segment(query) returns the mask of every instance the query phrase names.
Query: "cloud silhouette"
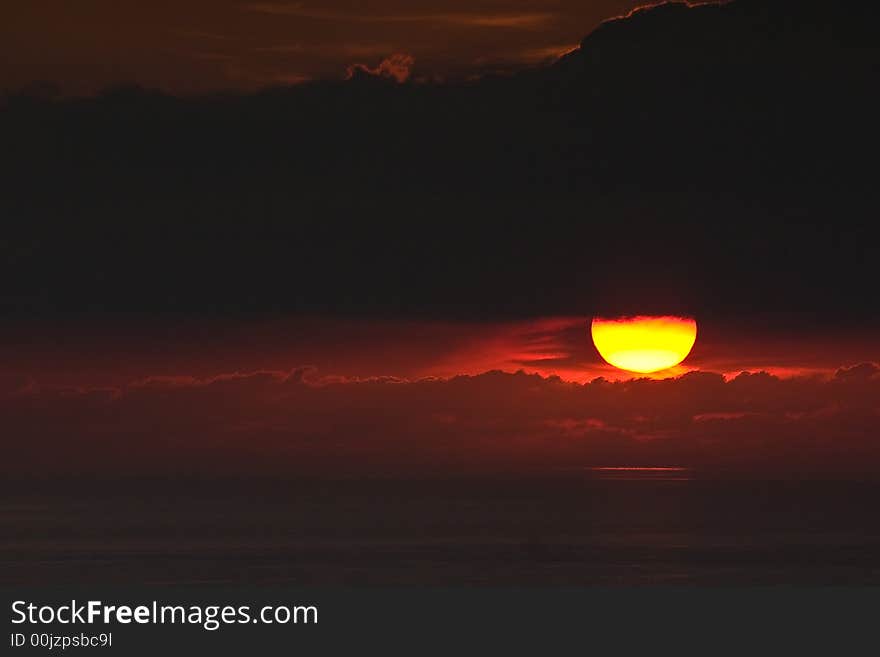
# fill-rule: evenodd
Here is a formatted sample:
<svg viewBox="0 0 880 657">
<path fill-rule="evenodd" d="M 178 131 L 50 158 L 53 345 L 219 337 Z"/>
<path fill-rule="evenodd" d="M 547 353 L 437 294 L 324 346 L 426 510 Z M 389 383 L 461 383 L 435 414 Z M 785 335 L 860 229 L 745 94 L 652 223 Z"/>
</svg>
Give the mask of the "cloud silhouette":
<svg viewBox="0 0 880 657">
<path fill-rule="evenodd" d="M 677 465 L 744 476 L 825 476 L 880 472 L 880 443 L 875 432 L 880 416 L 880 378 L 874 362 L 842 369 L 833 376 L 780 378 L 763 373 L 745 373 L 730 379 L 709 372 L 693 372 L 675 379 L 610 381 L 599 378 L 583 385 L 552 377 L 495 371 L 473 376 L 408 380 L 395 377 L 349 378 L 323 376 L 312 368 L 227 374 L 209 377 L 150 377 L 118 388 L 6 387 L 0 397 L 11 454 L 4 469 L 9 474 L 31 471 L 66 473 L 95 470 L 105 473 L 221 472 L 331 475 L 355 473 L 549 471 L 553 469 L 621 465 Z"/>
<path fill-rule="evenodd" d="M 2 111 L 0 167 L 8 182 L 0 201 L 0 215 L 17 217 L 0 252 L 5 308 L 22 315 L 95 309 L 143 313 L 168 312 L 419 315 L 490 319 L 609 312 L 716 314 L 729 317 L 758 312 L 816 313 L 855 323 L 880 317 L 869 286 L 880 242 L 872 212 L 878 201 L 872 165 L 878 142 L 877 49 L 859 35 L 871 22 L 861 9 L 794 3 L 735 2 L 723 5 L 650 9 L 602 26 L 554 64 L 512 75 L 438 84 L 412 81 L 431 72 L 431 61 L 399 39 L 374 34 L 395 54 L 377 65 L 344 51 L 327 63 L 339 76 L 347 62 L 362 62 L 352 70 L 407 83 L 369 84 L 321 80 L 249 94 L 178 98 L 136 89 L 60 101 L 10 95 Z M 261 78 L 301 83 L 303 70 L 289 52 L 249 52 L 260 59 Z M 215 45 L 194 44 L 188 51 L 231 54 Z M 298 34 L 290 40 L 306 47 L 323 41 Z M 519 53 L 526 44 L 509 43 L 502 51 Z M 345 41 L 356 44 L 365 38 L 355 30 Z M 249 75 L 246 61 L 236 75 Z"/>
</svg>

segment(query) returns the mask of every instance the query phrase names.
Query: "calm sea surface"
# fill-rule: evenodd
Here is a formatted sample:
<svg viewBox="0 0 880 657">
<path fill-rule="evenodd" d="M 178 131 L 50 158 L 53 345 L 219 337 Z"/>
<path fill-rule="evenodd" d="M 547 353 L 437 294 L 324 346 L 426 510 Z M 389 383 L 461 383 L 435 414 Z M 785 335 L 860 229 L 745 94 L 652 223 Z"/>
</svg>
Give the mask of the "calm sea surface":
<svg viewBox="0 0 880 657">
<path fill-rule="evenodd" d="M 880 584 L 880 485 L 873 483 L 809 481 L 709 481 L 680 468 L 655 469 L 607 468 L 534 477 L 516 477 L 408 480 L 166 482 L 6 484 L 0 505 L 0 585 L 77 583 L 338 585 L 345 586 L 445 585 L 508 586 L 648 585 Z"/>
</svg>

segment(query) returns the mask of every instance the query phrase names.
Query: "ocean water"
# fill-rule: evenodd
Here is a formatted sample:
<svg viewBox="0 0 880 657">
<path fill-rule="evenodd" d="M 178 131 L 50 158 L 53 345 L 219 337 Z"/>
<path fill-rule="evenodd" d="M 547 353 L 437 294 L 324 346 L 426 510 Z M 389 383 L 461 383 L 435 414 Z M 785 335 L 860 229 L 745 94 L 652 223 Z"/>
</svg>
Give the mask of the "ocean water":
<svg viewBox="0 0 880 657">
<path fill-rule="evenodd" d="M 702 477 L 685 469 L 606 468 L 531 476 L 408 479 L 167 481 L 57 482 L 6 485 L 0 503 L 0 585 L 128 584 L 279 584 L 300 586 L 549 586 L 742 585 L 880 585 L 880 485 L 874 482 L 721 480 Z"/>
</svg>

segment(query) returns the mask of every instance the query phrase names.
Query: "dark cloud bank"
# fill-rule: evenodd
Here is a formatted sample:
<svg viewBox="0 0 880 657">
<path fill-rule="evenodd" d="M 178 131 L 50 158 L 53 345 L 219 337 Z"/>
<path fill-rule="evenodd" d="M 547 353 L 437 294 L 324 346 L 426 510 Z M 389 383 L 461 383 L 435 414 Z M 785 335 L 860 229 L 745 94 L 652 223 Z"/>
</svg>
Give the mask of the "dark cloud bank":
<svg viewBox="0 0 880 657">
<path fill-rule="evenodd" d="M 152 312 L 284 312 L 495 317 L 554 313 L 587 314 L 595 310 L 688 311 L 724 316 L 773 311 L 811 314 L 834 323 L 878 318 L 872 286 L 878 257 L 876 159 L 878 141 L 877 48 L 873 10 L 857 4 L 737 1 L 721 6 L 663 5 L 599 27 L 577 50 L 551 66 L 508 77 L 486 77 L 468 84 L 403 84 L 362 71 L 346 82 L 317 82 L 248 95 L 180 99 L 140 89 L 114 89 L 94 98 L 53 102 L 26 96 L 8 97 L 0 113 L 3 237 L 0 248 L 3 312 L 9 316 L 55 313 Z"/>
<path fill-rule="evenodd" d="M 740 477 L 815 477 L 866 475 L 880 471 L 880 455 L 876 432 L 880 415 L 880 367 L 868 363 L 839 370 L 832 378 L 800 377 L 782 379 L 762 373 L 744 373 L 728 380 L 709 372 L 693 372 L 676 379 L 609 382 L 601 378 L 583 385 L 521 373 L 488 372 L 482 375 L 408 381 L 392 378 L 355 380 L 326 377 L 309 367 L 285 372 L 238 373 L 202 379 L 183 377 L 148 378 L 121 388 L 91 389 L 44 388 L 32 380 L 5 380 L 0 404 L 7 441 L 4 475 L 50 476 L 162 474 L 288 474 L 323 476 L 366 474 L 558 473 L 596 466 L 672 465 Z"/>
</svg>

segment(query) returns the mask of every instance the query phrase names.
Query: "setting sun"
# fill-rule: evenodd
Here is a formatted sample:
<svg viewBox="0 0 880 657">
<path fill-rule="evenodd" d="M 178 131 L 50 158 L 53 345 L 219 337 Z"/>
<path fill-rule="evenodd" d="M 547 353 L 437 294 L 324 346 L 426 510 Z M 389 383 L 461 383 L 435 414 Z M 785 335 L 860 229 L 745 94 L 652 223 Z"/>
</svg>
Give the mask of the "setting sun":
<svg viewBox="0 0 880 657">
<path fill-rule="evenodd" d="M 635 316 L 610 319 L 606 318 L 593 318 L 591 325 L 591 333 L 594 344 L 604 360 L 617 368 L 638 373 L 649 373 L 673 367 L 683 361 L 691 351 L 696 339 L 697 327 L 695 319 L 670 316 Z"/>
</svg>

